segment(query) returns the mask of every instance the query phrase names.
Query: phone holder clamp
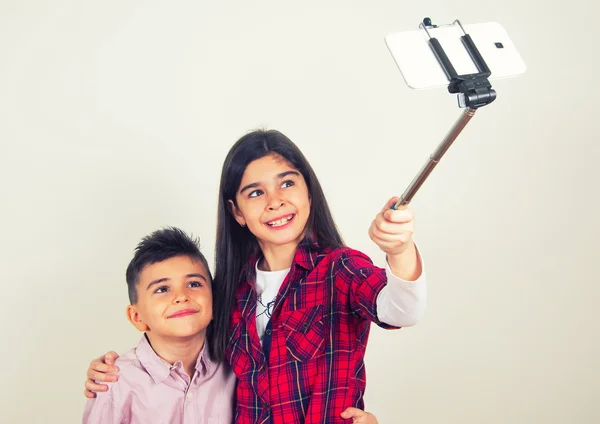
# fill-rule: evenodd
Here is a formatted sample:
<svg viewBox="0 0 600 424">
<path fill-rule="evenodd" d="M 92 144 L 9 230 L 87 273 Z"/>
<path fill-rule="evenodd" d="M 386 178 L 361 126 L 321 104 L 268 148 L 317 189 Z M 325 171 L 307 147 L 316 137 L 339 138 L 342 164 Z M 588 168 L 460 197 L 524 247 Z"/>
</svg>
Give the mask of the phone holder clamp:
<svg viewBox="0 0 600 424">
<path fill-rule="evenodd" d="M 467 34 L 459 20 L 455 20 L 450 26 L 457 25 L 462 33 L 461 40 L 464 46 L 478 70 L 478 73 L 459 75 L 456 71 L 437 38 L 431 36 L 429 29 L 440 27 L 437 25 L 433 25 L 430 18 L 425 18 L 419 27 L 424 30 L 429 38 L 429 43 L 437 59 L 450 82 L 447 90 L 452 94 L 457 93 L 459 106 L 476 109 L 489 104 L 495 100 L 496 96 L 496 92 L 492 88 L 488 79 L 491 74 L 490 70 L 469 34 Z"/>
</svg>

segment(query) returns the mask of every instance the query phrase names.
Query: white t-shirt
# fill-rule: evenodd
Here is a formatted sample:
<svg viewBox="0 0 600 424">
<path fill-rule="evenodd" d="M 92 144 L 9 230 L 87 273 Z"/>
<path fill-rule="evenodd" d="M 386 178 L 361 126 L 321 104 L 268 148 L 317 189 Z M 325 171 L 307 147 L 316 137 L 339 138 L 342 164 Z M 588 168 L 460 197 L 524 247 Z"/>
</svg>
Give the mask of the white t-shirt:
<svg viewBox="0 0 600 424">
<path fill-rule="evenodd" d="M 258 262 L 257 260 L 256 271 L 256 290 L 258 298 L 256 312 L 256 321 L 258 334 L 262 343 L 262 337 L 270 319 L 277 294 L 285 278 L 291 269 L 289 268 L 279 271 L 262 271 L 258 269 Z"/>
</svg>

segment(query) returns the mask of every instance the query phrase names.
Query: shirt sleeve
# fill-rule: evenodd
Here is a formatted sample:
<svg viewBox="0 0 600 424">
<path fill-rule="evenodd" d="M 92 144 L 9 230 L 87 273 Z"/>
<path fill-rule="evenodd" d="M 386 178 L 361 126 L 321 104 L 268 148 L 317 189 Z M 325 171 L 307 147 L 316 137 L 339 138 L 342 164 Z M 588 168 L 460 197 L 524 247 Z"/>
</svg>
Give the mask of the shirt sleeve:
<svg viewBox="0 0 600 424">
<path fill-rule="evenodd" d="M 414 325 L 422 316 L 425 310 L 427 293 L 426 286 L 426 278 L 422 259 L 419 253 L 423 270 L 420 277 L 415 281 L 409 282 L 393 275 L 388 264 L 385 269 L 375 266 L 367 255 L 349 248 L 342 257 L 342 263 L 341 281 L 349 285 L 349 292 L 350 306 L 353 312 L 385 329 L 391 329 Z"/>
<path fill-rule="evenodd" d="M 119 411 L 115 404 L 113 390 L 113 386 L 109 385 L 109 390 L 106 392 L 101 392 L 96 394 L 96 398 L 88 400 L 85 405 L 82 424 L 121 424 L 121 411 Z"/>
<path fill-rule="evenodd" d="M 345 248 L 340 261 L 340 272 L 337 273 L 336 280 L 336 285 L 339 291 L 343 293 L 347 297 L 351 311 L 355 314 L 367 320 L 371 321 L 384 328 L 390 329 L 394 327 L 380 321 L 377 315 L 377 298 L 379 293 L 387 284 L 386 270 L 375 266 L 369 257 L 363 253 L 352 249 Z"/>
<path fill-rule="evenodd" d="M 384 323 L 396 327 L 406 327 L 414 325 L 421 319 L 425 312 L 427 301 L 427 290 L 425 268 L 420 253 L 418 253 L 422 266 L 422 272 L 418 279 L 414 281 L 407 281 L 395 276 L 392 272 L 390 266 L 386 263 L 386 272 L 387 284 L 379 293 L 377 297 L 377 318 Z"/>
</svg>

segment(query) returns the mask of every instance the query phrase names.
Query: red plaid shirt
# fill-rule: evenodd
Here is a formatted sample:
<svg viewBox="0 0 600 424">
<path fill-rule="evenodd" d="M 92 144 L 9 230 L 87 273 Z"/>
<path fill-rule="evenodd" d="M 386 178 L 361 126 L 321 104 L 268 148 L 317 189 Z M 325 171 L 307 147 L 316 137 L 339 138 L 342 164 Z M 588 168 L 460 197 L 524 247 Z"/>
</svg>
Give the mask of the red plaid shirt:
<svg viewBox="0 0 600 424">
<path fill-rule="evenodd" d="M 254 289 L 256 257 L 242 271 L 242 283 L 237 294 L 237 303 L 232 320 L 232 329 L 226 355 L 238 379 L 236 423 L 305 424 L 330 424 L 350 422 L 339 417 L 342 410 L 351 406 L 364 409 L 363 396 L 366 384 L 364 357 L 371 321 L 385 328 L 393 328 L 377 320 L 376 298 L 387 282 L 385 270 L 374 266 L 369 258 L 362 253 L 345 247 L 333 250 L 322 249 L 305 241 L 298 246 L 292 266 L 279 291 L 271 318 L 271 347 L 267 362 L 256 329 L 256 311 L 257 297 Z"/>
</svg>

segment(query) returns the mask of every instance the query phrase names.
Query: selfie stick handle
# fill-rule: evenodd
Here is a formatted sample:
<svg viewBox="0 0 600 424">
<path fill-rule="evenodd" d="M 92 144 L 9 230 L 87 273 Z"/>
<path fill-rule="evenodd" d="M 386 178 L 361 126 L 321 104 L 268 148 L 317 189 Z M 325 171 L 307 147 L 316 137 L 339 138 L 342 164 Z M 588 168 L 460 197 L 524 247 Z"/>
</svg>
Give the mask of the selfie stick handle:
<svg viewBox="0 0 600 424">
<path fill-rule="evenodd" d="M 452 25 L 457 24 L 462 32 L 461 40 L 478 70 L 476 74 L 458 75 L 452 64 L 438 40 L 429 33 L 428 28 L 436 28 L 428 17 L 419 25 L 426 33 L 429 38 L 429 43 L 438 61 L 444 70 L 450 82 L 447 90 L 451 93 L 458 93 L 458 106 L 465 109 L 464 111 L 438 147 L 407 188 L 401 197 L 391 209 L 405 209 L 421 186 L 461 132 L 473 116 L 478 108 L 487 105 L 495 100 L 496 94 L 488 80 L 491 72 L 470 36 L 465 31 L 458 19 Z"/>
</svg>

